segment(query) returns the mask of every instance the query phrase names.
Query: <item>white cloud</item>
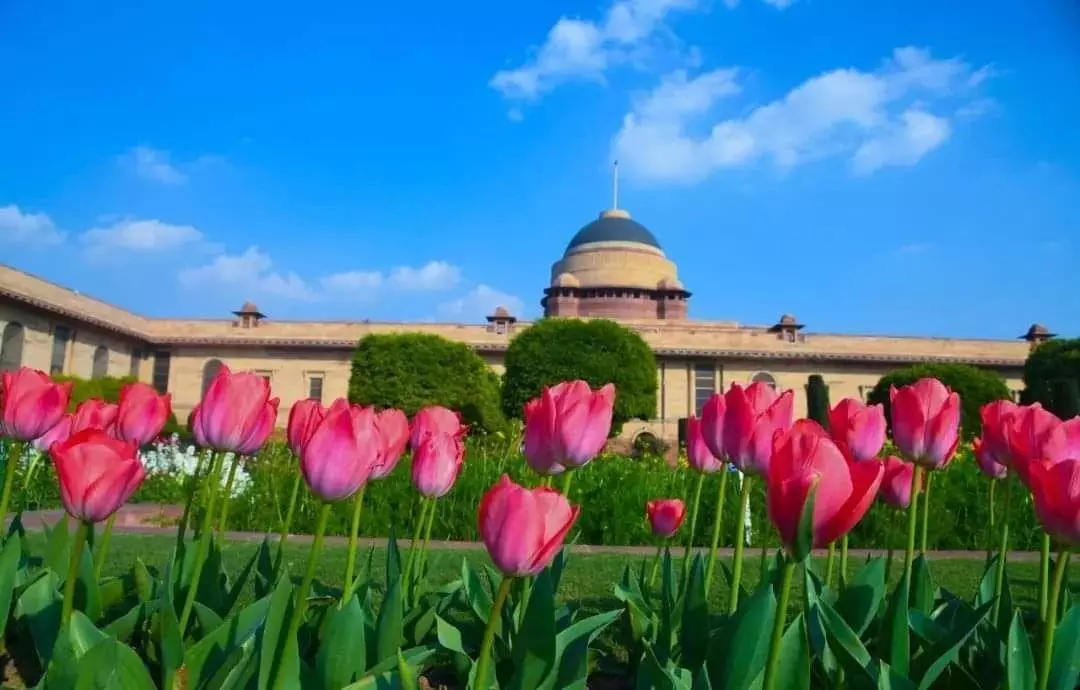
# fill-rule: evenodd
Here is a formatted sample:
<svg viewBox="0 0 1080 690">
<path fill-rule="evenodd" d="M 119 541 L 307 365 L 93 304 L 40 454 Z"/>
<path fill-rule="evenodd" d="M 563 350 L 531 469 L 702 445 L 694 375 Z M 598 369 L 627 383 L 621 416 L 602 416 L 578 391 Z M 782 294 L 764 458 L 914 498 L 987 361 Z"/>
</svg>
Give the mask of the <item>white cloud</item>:
<svg viewBox="0 0 1080 690">
<path fill-rule="evenodd" d="M 498 290 L 481 283 L 468 293 L 457 299 L 448 301 L 439 305 L 438 312 L 442 318 L 451 320 L 468 321 L 477 321 L 493 313 L 496 308 L 501 306 L 508 310 L 510 314 L 520 317 L 524 308 L 524 304 L 520 298 Z"/>
<path fill-rule="evenodd" d="M 204 266 L 181 271 L 179 278 L 181 285 L 188 289 L 214 289 L 227 288 L 243 292 L 244 298 L 266 295 L 298 300 L 310 300 L 316 298 L 316 292 L 310 287 L 294 272 L 281 273 L 273 270 L 273 263 L 270 257 L 254 246 L 250 246 L 242 255 L 221 254 Z"/>
<path fill-rule="evenodd" d="M 461 272 L 459 268 L 444 261 L 431 261 L 419 268 L 403 266 L 396 267 L 391 271 L 388 281 L 391 286 L 404 291 L 438 291 L 450 289 L 458 283 L 461 277 Z"/>
<path fill-rule="evenodd" d="M 625 63 L 633 58 L 635 52 L 660 32 L 669 13 L 696 9 L 700 0 L 617 0 L 608 10 L 601 21 L 561 17 L 549 31 L 545 41 L 525 64 L 517 68 L 496 72 L 489 84 L 508 99 L 526 101 L 533 100 L 564 82 L 575 80 L 602 80 L 604 72 L 613 65 Z M 520 110 L 515 109 L 510 112 L 520 119 Z"/>
<path fill-rule="evenodd" d="M 167 185 L 181 185 L 187 181 L 187 176 L 171 163 L 169 153 L 144 146 L 137 146 L 130 152 L 129 157 L 136 174 L 141 178 Z"/>
<path fill-rule="evenodd" d="M 12 204 L 7 206 L 0 206 L 0 242 L 40 247 L 51 246 L 59 244 L 65 239 L 65 233 L 58 229 L 49 216 L 43 213 L 22 212 L 18 206 Z"/>
<path fill-rule="evenodd" d="M 365 271 L 356 270 L 328 275 L 321 278 L 320 282 L 324 289 L 330 292 L 347 293 L 354 293 L 378 289 L 383 283 L 383 274 L 379 271 Z"/>
<path fill-rule="evenodd" d="M 810 78 L 779 99 L 752 109 L 746 116 L 707 123 L 707 117 L 721 99 L 739 93 L 733 70 L 717 70 L 689 78 L 681 71 L 668 76 L 627 114 L 613 142 L 614 154 L 629 175 L 646 180 L 673 182 L 695 182 L 717 171 L 766 159 L 783 168 L 828 156 L 851 156 L 855 170 L 866 173 L 888 165 L 913 165 L 948 139 L 951 129 L 948 117 L 929 113 L 926 98 L 942 109 L 958 107 L 955 102 L 971 103 L 974 88 L 986 79 L 987 69 L 977 69 L 958 58 L 934 60 L 926 50 L 908 47 L 898 49 L 878 70 L 838 69 Z"/>
<path fill-rule="evenodd" d="M 80 239 L 93 252 L 104 252 L 125 251 L 147 253 L 170 251 L 183 246 L 199 243 L 205 238 L 202 233 L 191 225 L 174 225 L 156 219 L 142 220 L 125 219 L 108 226 L 91 228 L 80 235 Z"/>
</svg>

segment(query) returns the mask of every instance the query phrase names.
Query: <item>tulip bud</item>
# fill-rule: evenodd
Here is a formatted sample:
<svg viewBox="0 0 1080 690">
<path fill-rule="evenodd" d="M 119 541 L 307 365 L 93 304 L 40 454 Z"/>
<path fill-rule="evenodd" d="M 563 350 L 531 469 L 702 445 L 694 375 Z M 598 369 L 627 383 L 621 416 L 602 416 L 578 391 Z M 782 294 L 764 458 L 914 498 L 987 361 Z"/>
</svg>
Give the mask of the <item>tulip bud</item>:
<svg viewBox="0 0 1080 690">
<path fill-rule="evenodd" d="M 1064 422 L 1054 414 L 1036 403 L 1029 406 L 1020 407 L 1006 420 L 1007 429 L 1005 433 L 1009 444 L 1009 458 L 1017 475 L 1024 484 L 1029 484 L 1030 466 L 1034 464 L 1051 465 L 1065 459 L 1080 457 L 1080 416 Z"/>
<path fill-rule="evenodd" d="M 459 437 L 445 433 L 427 434 L 414 453 L 411 471 L 413 484 L 420 493 L 428 498 L 440 498 L 451 490 L 462 468 L 464 456 L 464 444 Z"/>
<path fill-rule="evenodd" d="M 914 463 L 931 470 L 942 468 L 950 462 L 958 445 L 961 408 L 959 395 L 951 391 L 940 381 L 934 378 L 923 378 L 910 385 L 890 389 L 892 428 L 894 441 L 903 454 Z"/>
<path fill-rule="evenodd" d="M 725 458 L 724 441 L 724 423 L 727 405 L 725 396 L 715 392 L 708 400 L 702 408 L 699 434 L 712 455 L 718 459 Z"/>
<path fill-rule="evenodd" d="M 95 398 L 90 398 L 79 404 L 73 416 L 71 433 L 76 434 L 86 429 L 98 429 L 115 436 L 115 430 L 114 425 L 119 411 L 118 405 Z"/>
<path fill-rule="evenodd" d="M 792 426 L 793 414 L 793 391 L 789 390 L 779 394 L 768 384 L 758 381 L 744 389 L 738 384 L 733 384 L 725 395 L 726 410 L 724 418 L 724 450 L 730 461 L 744 473 L 764 475 L 768 473 L 774 436 L 777 431 L 785 431 Z"/>
<path fill-rule="evenodd" d="M 374 468 L 381 462 L 382 441 L 377 428 L 374 410 L 351 405 L 344 399 L 338 399 L 333 403 L 304 446 L 300 459 L 300 467 L 306 481 L 313 493 L 325 502 L 336 502 L 352 496 L 365 484 Z"/>
<path fill-rule="evenodd" d="M 691 467 L 699 473 L 708 474 L 714 473 L 723 468 L 724 462 L 715 455 L 703 434 L 706 428 L 704 420 L 700 421 L 692 415 L 687 419 L 686 430 L 686 448 L 688 460 Z M 719 396 L 713 396 L 719 400 L 724 400 Z"/>
<path fill-rule="evenodd" d="M 1029 482 L 1036 514 L 1045 531 L 1050 535 L 1074 547 L 1080 545 L 1080 458 L 1067 458 L 1051 464 L 1032 462 L 1029 467 Z"/>
<path fill-rule="evenodd" d="M 839 448 L 856 461 L 868 461 L 874 459 L 883 447 L 886 436 L 886 422 L 883 405 L 877 404 L 868 406 L 852 398 L 845 398 L 829 411 L 829 432 Z"/>
<path fill-rule="evenodd" d="M 686 515 L 686 508 L 684 502 L 679 499 L 659 499 L 647 502 L 646 507 L 646 514 L 651 526 L 652 531 L 655 536 L 669 539 L 675 535 L 683 522 Z"/>
<path fill-rule="evenodd" d="M 418 411 L 413 420 L 412 429 L 409 443 L 413 451 L 418 448 L 426 435 L 442 433 L 451 435 L 462 436 L 466 433 L 467 427 L 463 425 L 457 412 L 441 406 L 429 406 Z"/>
<path fill-rule="evenodd" d="M 409 422 L 404 412 L 398 409 L 389 408 L 378 413 L 376 423 L 383 445 L 381 464 L 374 469 L 371 475 L 370 480 L 380 480 L 388 476 L 395 468 L 409 440 L 410 434 Z"/>
<path fill-rule="evenodd" d="M 506 577 L 535 576 L 547 567 L 561 548 L 580 511 L 579 507 L 571 505 L 563 495 L 548 487 L 527 489 L 512 482 L 506 474 L 482 498 L 478 514 L 478 526 L 482 539 L 493 562 Z"/>
<path fill-rule="evenodd" d="M 879 498 L 888 505 L 899 510 L 907 509 L 910 505 L 911 497 L 912 480 L 914 472 L 914 465 L 894 456 L 890 456 L 884 460 L 884 475 L 879 491 Z"/>
<path fill-rule="evenodd" d="M 287 441 L 290 448 L 297 456 L 301 455 L 305 446 L 311 435 L 325 416 L 327 411 L 319 401 L 308 399 L 303 399 L 295 402 L 290 410 L 287 428 Z"/>
<path fill-rule="evenodd" d="M 0 436 L 6 436 L 18 441 L 31 441 L 43 435 L 55 426 L 66 413 L 73 383 L 55 383 L 45 372 L 23 367 L 15 371 L 0 373 Z"/>
<path fill-rule="evenodd" d="M 543 475 L 559 474 L 567 468 L 583 467 L 604 448 L 610 431 L 614 412 L 615 388 L 609 383 L 594 393 L 586 381 L 578 380 L 543 389 L 540 397 L 528 402 L 525 407 L 525 423 L 524 456 L 534 470 Z"/>
<path fill-rule="evenodd" d="M 193 427 L 197 444 L 224 452 L 232 452 L 244 455 L 254 454 L 264 445 L 272 430 L 277 417 L 279 400 L 270 398 L 270 387 L 265 378 L 253 372 L 232 373 L 227 366 L 222 365 L 193 414 Z"/>
<path fill-rule="evenodd" d="M 65 414 L 58 423 L 43 435 L 32 441 L 34 448 L 42 452 L 48 452 L 53 444 L 65 440 L 71 436 L 73 414 Z"/>
<path fill-rule="evenodd" d="M 973 450 L 978 466 L 984 475 L 992 479 L 1002 479 L 1006 477 L 1008 473 L 1008 469 L 1006 465 L 998 461 L 997 457 L 993 451 L 993 446 L 981 438 L 977 438 L 972 441 Z"/>
<path fill-rule="evenodd" d="M 84 522 L 97 523 L 105 520 L 119 509 L 139 487 L 145 477 L 145 471 L 137 456 L 138 447 L 133 443 L 117 440 L 99 429 L 87 428 L 65 440 L 53 444 L 50 450 L 59 481 L 62 501 L 69 515 Z"/>
<path fill-rule="evenodd" d="M 146 444 L 159 436 L 171 413 L 171 398 L 169 394 L 160 394 L 152 387 L 144 383 L 138 382 L 126 385 L 121 389 L 114 427 L 115 434 L 119 439 L 133 442 L 141 446 Z"/>
</svg>

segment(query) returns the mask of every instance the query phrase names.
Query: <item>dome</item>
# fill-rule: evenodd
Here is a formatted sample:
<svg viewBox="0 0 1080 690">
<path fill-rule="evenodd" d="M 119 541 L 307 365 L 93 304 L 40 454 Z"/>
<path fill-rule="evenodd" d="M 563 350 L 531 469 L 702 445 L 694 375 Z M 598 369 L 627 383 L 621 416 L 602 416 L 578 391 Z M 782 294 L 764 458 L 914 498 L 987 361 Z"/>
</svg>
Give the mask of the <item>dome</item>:
<svg viewBox="0 0 1080 690">
<path fill-rule="evenodd" d="M 621 210 L 609 210 L 601 213 L 599 218 L 582 227 L 571 240 L 567 247 L 567 252 L 579 246 L 591 243 L 604 242 L 629 242 L 647 245 L 660 250 L 660 245 L 655 237 L 649 230 L 639 223 L 631 219 L 629 213 Z"/>
</svg>

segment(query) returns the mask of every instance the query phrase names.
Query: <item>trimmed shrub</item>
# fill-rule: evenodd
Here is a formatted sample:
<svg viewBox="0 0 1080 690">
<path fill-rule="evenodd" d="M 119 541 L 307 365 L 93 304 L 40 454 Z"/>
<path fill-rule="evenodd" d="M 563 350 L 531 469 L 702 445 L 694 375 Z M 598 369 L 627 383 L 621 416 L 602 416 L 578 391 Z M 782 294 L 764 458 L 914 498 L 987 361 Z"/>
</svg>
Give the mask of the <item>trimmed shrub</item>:
<svg viewBox="0 0 1080 690">
<path fill-rule="evenodd" d="M 540 320 L 514 338 L 506 353 L 502 395 L 502 409 L 508 417 L 521 418 L 525 402 L 539 395 L 543 388 L 568 380 L 584 379 L 595 389 L 609 383 L 616 385 L 616 395 L 612 434 L 617 435 L 625 422 L 631 419 L 650 419 L 656 415 L 657 399 L 657 366 L 651 349 L 638 334 L 612 321 L 551 318 Z"/>
<path fill-rule="evenodd" d="M 1025 403 L 1039 403 L 1059 416 L 1066 418 L 1076 415 L 1073 386 L 1080 386 L 1080 338 L 1074 339 L 1051 340 L 1043 343 L 1033 350 L 1026 361 L 1023 376 L 1025 387 L 1023 399 Z"/>
<path fill-rule="evenodd" d="M 349 400 L 354 403 L 382 408 L 397 407 L 410 416 L 425 406 L 440 405 L 459 411 L 474 431 L 491 432 L 502 430 L 506 424 L 499 405 L 499 377 L 478 354 L 466 345 L 432 334 L 370 334 L 360 341 L 354 355 L 349 386 Z"/>
<path fill-rule="evenodd" d="M 112 403 L 117 403 L 122 388 L 126 385 L 137 382 L 136 377 L 105 377 L 93 379 L 84 379 L 73 376 L 56 375 L 52 377 L 55 382 L 73 382 L 72 393 L 69 408 L 72 412 L 80 404 L 89 399 L 96 398 Z M 191 438 L 190 430 L 178 423 L 175 413 L 171 413 L 162 431 L 162 436 L 167 437 L 175 434 L 185 441 Z"/>
<path fill-rule="evenodd" d="M 872 404 L 879 403 L 883 405 L 887 420 L 891 422 L 890 387 L 908 385 L 922 378 L 932 377 L 938 379 L 952 390 L 958 393 L 961 399 L 962 409 L 961 432 L 964 439 L 971 439 L 981 434 L 980 408 L 993 400 L 1009 399 L 1011 394 L 1003 378 L 995 372 L 964 364 L 919 364 L 890 372 L 880 379 L 868 396 L 868 402 Z"/>
<path fill-rule="evenodd" d="M 829 413 L 830 409 L 829 390 L 822 376 L 816 374 L 810 376 L 806 385 L 807 407 L 807 418 L 816 421 L 825 429 L 829 430 Z"/>
</svg>

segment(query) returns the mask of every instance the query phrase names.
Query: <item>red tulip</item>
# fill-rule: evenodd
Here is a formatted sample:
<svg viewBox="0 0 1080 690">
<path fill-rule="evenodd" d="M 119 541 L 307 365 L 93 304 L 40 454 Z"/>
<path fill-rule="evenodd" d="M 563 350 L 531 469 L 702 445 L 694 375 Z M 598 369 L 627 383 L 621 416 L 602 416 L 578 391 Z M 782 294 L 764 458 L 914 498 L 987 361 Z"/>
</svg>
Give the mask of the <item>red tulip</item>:
<svg viewBox="0 0 1080 690">
<path fill-rule="evenodd" d="M 146 444 L 159 436 L 171 413 L 171 396 L 167 394 L 160 394 L 150 385 L 140 382 L 126 385 L 121 389 L 114 431 L 118 439 L 134 442 L 141 446 Z"/>
<path fill-rule="evenodd" d="M 279 399 L 270 397 L 270 386 L 264 377 L 253 372 L 232 373 L 226 365 L 222 365 L 193 413 L 194 417 L 193 426 L 195 438 L 199 445 L 221 451 L 249 455 L 258 451 L 265 443 L 274 426 L 278 412 Z"/>
<path fill-rule="evenodd" d="M 1029 481 L 1036 513 L 1046 532 L 1060 540 L 1075 546 L 1080 545 L 1080 456 L 1060 460 L 1055 463 L 1032 462 L 1029 466 Z"/>
<path fill-rule="evenodd" d="M 686 517 L 686 508 L 684 502 L 678 499 L 660 499 L 647 502 L 646 507 L 646 514 L 651 526 L 654 535 L 663 538 L 672 538 L 678 530 Z"/>
<path fill-rule="evenodd" d="M 886 436 L 886 422 L 883 406 L 879 404 L 869 406 L 853 398 L 845 398 L 829 411 L 829 431 L 836 444 L 852 458 L 857 461 L 867 461 L 876 457 L 884 444 Z"/>
<path fill-rule="evenodd" d="M 723 468 L 724 462 L 715 455 L 703 434 L 705 430 L 704 418 L 700 421 L 692 415 L 687 419 L 686 430 L 686 447 L 689 464 L 695 471 L 706 474 L 715 473 Z M 719 396 L 713 396 L 717 399 L 724 400 Z"/>
<path fill-rule="evenodd" d="M 110 434 L 115 435 L 114 425 L 120 409 L 117 404 L 111 403 L 95 398 L 90 398 L 79 404 L 73 416 L 71 433 L 75 434 L 90 428 L 102 430 Z"/>
<path fill-rule="evenodd" d="M 816 487 L 815 500 L 812 520 L 813 546 L 818 547 L 830 544 L 849 532 L 866 514 L 878 492 L 884 472 L 882 463 L 848 461 L 821 426 L 810 420 L 798 420 L 791 429 L 777 434 L 767 480 L 768 515 L 777 528 L 784 543 L 791 547 L 796 543 L 801 515 L 810 491 Z"/>
<path fill-rule="evenodd" d="M 95 523 L 105 520 L 119 509 L 130 497 L 145 478 L 145 471 L 137 456 L 138 446 L 134 443 L 117 440 L 99 429 L 87 428 L 65 440 L 54 444 L 50 450 L 59 481 L 61 496 L 66 510 L 72 517 L 85 522 Z"/>
<path fill-rule="evenodd" d="M 45 372 L 23 367 L 13 372 L 9 371 L 0 374 L 0 436 L 6 436 L 18 441 L 31 441 L 43 435 L 55 426 L 64 415 L 67 409 L 73 383 L 55 383 Z"/>
<path fill-rule="evenodd" d="M 72 424 L 73 414 L 65 414 L 58 423 L 43 435 L 32 441 L 32 445 L 38 450 L 42 452 L 48 452 L 53 444 L 65 440 L 70 437 Z"/>
<path fill-rule="evenodd" d="M 579 507 L 571 505 L 563 495 L 549 487 L 528 489 L 513 483 L 506 474 L 482 498 L 478 514 L 479 531 L 493 563 L 508 577 L 534 576 L 548 566 L 562 546 L 580 511 Z"/>
<path fill-rule="evenodd" d="M 405 413 L 398 409 L 390 408 L 377 413 L 377 426 L 383 443 L 382 460 L 381 464 L 373 470 L 370 479 L 375 480 L 383 479 L 391 473 L 396 466 L 409 440 L 410 432 L 409 423 Z"/>
<path fill-rule="evenodd" d="M 528 402 L 525 407 L 525 423 L 524 454 L 531 467 L 540 474 L 560 474 L 564 469 L 584 466 L 604 448 L 611 428 L 616 390 L 611 383 L 593 392 L 586 381 L 576 380 L 545 388 L 539 397 Z"/>
<path fill-rule="evenodd" d="M 726 409 L 723 426 L 724 450 L 730 461 L 744 473 L 768 475 L 774 435 L 777 431 L 785 431 L 791 428 L 793 417 L 793 391 L 788 390 L 779 395 L 769 384 L 758 381 L 744 389 L 738 384 L 733 384 L 725 395 Z"/>
<path fill-rule="evenodd" d="M 460 437 L 444 433 L 427 435 L 413 454 L 411 471 L 412 481 L 417 490 L 423 495 L 429 498 L 440 498 L 451 490 L 462 468 L 464 456 L 464 444 Z"/>
<path fill-rule="evenodd" d="M 959 431 L 961 412 L 961 402 L 958 394 L 949 390 L 945 385 L 935 378 L 923 378 L 910 385 L 890 389 L 892 428 L 895 443 L 908 459 L 928 469 L 940 469 L 951 461 L 959 442 Z"/>
<path fill-rule="evenodd" d="M 366 483 L 375 467 L 381 463 L 382 443 L 376 423 L 374 409 L 350 405 L 346 399 L 338 399 L 333 403 L 304 446 L 300 458 L 300 467 L 306 482 L 316 496 L 326 502 L 336 502 L 352 496 Z"/>
<path fill-rule="evenodd" d="M 429 406 L 418 411 L 413 420 L 411 436 L 409 442 L 411 448 L 415 451 L 426 435 L 441 433 L 462 436 L 467 432 L 467 426 L 463 425 L 460 416 L 457 412 L 441 406 Z"/>
<path fill-rule="evenodd" d="M 1030 464 L 1053 464 L 1065 459 L 1080 457 L 1080 417 L 1075 417 L 1065 422 L 1036 402 L 1029 406 L 1020 407 L 1015 414 L 1008 419 L 1007 434 L 1009 445 L 1009 453 L 1013 468 L 1023 483 L 1029 484 Z"/>
<path fill-rule="evenodd" d="M 708 399 L 702 409 L 700 424 L 700 434 L 705 444 L 715 458 L 720 459 L 725 458 L 724 439 L 724 423 L 727 404 L 724 395 L 716 393 Z"/>
<path fill-rule="evenodd" d="M 297 456 L 301 455 L 304 447 L 314 431 L 326 415 L 327 410 L 319 401 L 310 399 L 302 399 L 295 402 L 290 410 L 287 428 L 287 441 L 290 448 Z"/>
<path fill-rule="evenodd" d="M 1009 435 L 1012 424 L 1011 420 L 1019 413 L 1021 408 L 1010 400 L 998 400 L 986 404 L 980 410 L 980 415 L 982 427 L 982 443 L 986 450 L 995 461 L 1008 467 L 1012 465 L 1010 450 Z"/>
<path fill-rule="evenodd" d="M 914 471 L 914 465 L 894 456 L 889 456 L 884 461 L 884 473 L 882 482 L 879 489 L 879 498 L 891 507 L 902 510 L 909 507 L 911 499 L 912 478 Z"/>
<path fill-rule="evenodd" d="M 1008 467 L 999 461 L 990 444 L 982 438 L 977 438 L 973 440 L 973 450 L 979 469 L 988 477 L 992 479 L 1002 479 L 1006 477 L 1008 472 Z"/>
</svg>

